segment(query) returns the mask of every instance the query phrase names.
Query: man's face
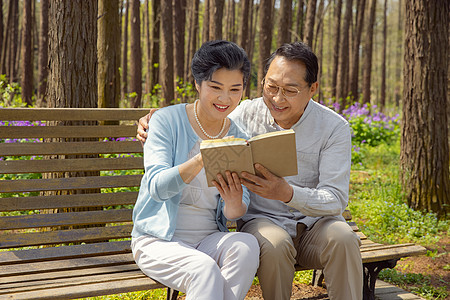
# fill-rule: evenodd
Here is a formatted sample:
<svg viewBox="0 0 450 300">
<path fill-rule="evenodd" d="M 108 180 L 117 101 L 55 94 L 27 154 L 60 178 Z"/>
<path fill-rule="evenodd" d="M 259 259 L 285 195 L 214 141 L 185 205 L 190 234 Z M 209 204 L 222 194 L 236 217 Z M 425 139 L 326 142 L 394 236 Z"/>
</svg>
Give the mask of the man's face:
<svg viewBox="0 0 450 300">
<path fill-rule="evenodd" d="M 310 99 L 316 91 L 318 86 L 317 82 L 309 86 L 304 79 L 306 74 L 306 68 L 304 64 L 299 61 L 293 60 L 288 60 L 281 56 L 276 56 L 270 65 L 267 73 L 265 77 L 265 85 L 273 88 L 277 86 L 280 87 L 275 95 L 272 95 L 263 87 L 263 99 L 271 114 L 279 126 L 286 129 L 291 128 L 301 117 Z M 293 90 L 297 89 L 299 91 L 294 97 L 287 97 L 282 93 L 282 88 Z"/>
</svg>

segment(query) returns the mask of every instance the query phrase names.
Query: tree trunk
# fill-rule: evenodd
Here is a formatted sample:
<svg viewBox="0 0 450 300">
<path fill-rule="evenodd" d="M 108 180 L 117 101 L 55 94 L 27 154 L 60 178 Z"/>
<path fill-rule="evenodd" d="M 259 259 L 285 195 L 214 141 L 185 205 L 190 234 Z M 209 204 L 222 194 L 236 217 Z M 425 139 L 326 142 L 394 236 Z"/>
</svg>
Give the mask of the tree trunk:
<svg viewBox="0 0 450 300">
<path fill-rule="evenodd" d="M 98 3 L 99 14 L 98 25 L 98 39 L 97 43 L 98 55 L 98 107 L 102 108 L 111 107 L 119 107 L 120 91 L 120 76 L 119 72 L 120 60 L 120 36 L 119 13 L 119 0 L 99 0 Z"/>
<path fill-rule="evenodd" d="M 273 2 L 270 0 L 261 0 L 259 6 L 260 4 L 259 37 L 259 47 L 258 70 L 257 94 L 262 96 L 262 88 L 261 83 L 265 75 L 264 70 L 265 63 L 271 52 L 272 34 L 272 18 Z"/>
<path fill-rule="evenodd" d="M 161 0 L 161 41 L 160 64 L 160 69 L 161 97 L 161 106 L 167 106 L 171 104 L 174 98 L 174 83 L 173 76 L 174 72 L 173 67 L 173 42 L 172 19 L 172 0 Z"/>
<path fill-rule="evenodd" d="M 350 72 L 350 92 L 352 97 L 354 101 L 358 101 L 359 97 L 358 87 L 359 77 L 359 59 L 360 55 L 359 54 L 361 38 L 364 20 L 364 16 L 365 6 L 366 0 L 357 0 L 357 10 L 356 15 L 357 13 L 355 28 L 355 32 L 352 47 L 352 60 Z"/>
<path fill-rule="evenodd" d="M 346 104 L 346 98 L 348 94 L 348 90 L 346 86 L 348 82 L 349 66 L 349 31 L 352 18 L 352 0 L 345 0 L 345 12 L 342 31 L 342 37 L 339 50 L 339 64 L 337 77 L 336 92 L 336 100 L 341 102 L 341 110 L 345 108 Z"/>
<path fill-rule="evenodd" d="M 17 70 L 16 65 L 18 45 L 19 43 L 18 38 L 19 40 L 18 15 L 18 4 L 19 6 L 18 0 L 13 0 L 11 4 L 13 6 L 11 34 L 10 52 L 9 59 L 9 75 L 10 83 L 18 81 L 17 80 Z"/>
<path fill-rule="evenodd" d="M 335 97 L 337 102 L 336 94 L 337 80 L 339 62 L 340 36 L 341 13 L 342 9 L 342 0 L 338 0 L 335 7 L 334 16 L 334 34 L 333 39 L 334 37 L 333 52 L 333 64 L 332 75 L 331 90 L 332 97 Z"/>
<path fill-rule="evenodd" d="M 70 107 L 75 108 L 97 108 L 97 27 L 98 5 L 97 0 L 71 1 L 57 1 L 51 0 L 49 8 L 49 77 L 47 95 L 49 107 L 60 108 Z M 99 172 L 66 172 L 60 173 L 42 174 L 46 178 L 77 177 L 99 176 Z M 78 194 L 101 192 L 98 190 L 71 190 L 67 191 L 58 191 L 58 193 Z M 102 209 L 100 207 L 89 208 L 78 208 L 77 211 Z M 67 122 L 59 125 L 78 125 L 80 122 Z M 77 157 L 61 155 L 58 159 Z M 54 212 L 76 210 L 59 209 Z M 68 142 L 77 140 L 75 139 L 62 139 Z"/>
<path fill-rule="evenodd" d="M 209 40 L 217 40 L 222 39 L 222 24 L 224 4 L 225 0 L 209 0 Z"/>
<path fill-rule="evenodd" d="M 0 0 L 0 71 L 2 67 L 1 58 L 1 53 L 3 52 L 4 44 L 4 25 L 3 8 L 3 0 Z M 3 72 L 2 74 L 4 74 Z"/>
<path fill-rule="evenodd" d="M 145 0 L 144 5 L 144 23 L 145 45 L 146 56 L 145 65 L 146 70 L 145 79 L 145 90 L 144 94 L 150 94 L 152 91 L 152 86 L 150 85 L 151 81 L 151 72 L 152 68 L 151 61 L 151 49 L 150 22 L 150 13 L 149 0 Z"/>
<path fill-rule="evenodd" d="M 4 31 L 4 35 L 2 47 L 1 60 L 1 74 L 6 74 L 7 77 L 9 77 L 9 62 L 7 62 L 10 47 L 11 39 L 12 18 L 13 10 L 13 6 L 12 4 L 14 0 L 10 0 L 9 3 L 8 7 L 8 11 L 6 25 Z M 3 32 L 2 30 L 2 34 L 3 36 Z"/>
<path fill-rule="evenodd" d="M 298 0 L 297 9 L 297 16 L 296 23 L 295 32 L 297 32 L 297 36 L 295 40 L 303 40 L 303 26 L 304 22 L 303 18 L 304 14 L 303 15 L 304 9 L 304 4 L 303 0 Z"/>
<path fill-rule="evenodd" d="M 131 0 L 123 0 L 126 1 L 125 8 L 125 14 L 123 27 L 122 50 L 122 99 L 126 99 L 125 98 L 128 92 L 128 28 L 129 20 L 128 22 L 129 12 L 129 5 Z M 155 2 L 159 2 L 157 1 L 152 1 Z"/>
<path fill-rule="evenodd" d="M 48 18 L 49 0 L 41 0 L 41 4 L 40 8 L 41 12 L 40 15 L 40 32 L 39 45 L 38 80 L 38 84 L 37 107 L 47 107 L 46 91 L 48 76 L 48 31 L 49 33 L 48 22 L 49 22 Z"/>
<path fill-rule="evenodd" d="M 395 69 L 395 83 L 394 98 L 397 109 L 400 107 L 400 99 L 402 94 L 401 87 L 402 80 L 401 79 L 402 68 L 401 65 L 402 59 L 403 35 L 402 22 L 403 24 L 402 13 L 402 0 L 399 0 L 398 11 L 397 37 L 396 46 L 396 52 L 395 54 L 397 63 Z"/>
<path fill-rule="evenodd" d="M 204 5 L 203 22 L 202 39 L 203 43 L 209 40 L 210 30 L 209 24 L 210 12 L 210 2 L 214 0 L 204 0 Z"/>
<path fill-rule="evenodd" d="M 317 1 L 315 0 L 308 0 L 308 3 L 306 15 L 306 21 L 303 34 L 304 36 L 304 42 L 312 48 L 313 48 L 314 31 L 314 27 L 316 11 Z"/>
<path fill-rule="evenodd" d="M 241 20 L 238 25 L 240 28 L 238 36 L 238 43 L 249 55 L 249 32 L 251 28 L 250 17 L 250 0 L 241 0 Z"/>
<path fill-rule="evenodd" d="M 193 83 L 193 78 L 190 66 L 190 63 L 194 53 L 196 51 L 197 45 L 198 33 L 199 27 L 198 23 L 199 13 L 198 14 L 199 6 L 199 0 L 192 0 L 191 7 L 189 27 L 188 48 L 188 52 L 186 56 L 185 63 L 185 78 L 186 82 Z"/>
<path fill-rule="evenodd" d="M 235 1 L 233 0 L 229 1 L 227 1 L 226 18 L 226 24 L 225 39 L 231 41 L 236 42 L 236 35 L 235 16 L 236 14 Z M 243 23 L 248 22 L 248 20 L 246 20 L 242 19 L 242 24 L 241 24 L 239 25 L 243 25 Z M 240 44 L 241 48 L 242 47 L 244 45 Z M 246 0 L 243 1 L 244 4 Z"/>
<path fill-rule="evenodd" d="M 414 1 L 406 1 L 404 72 L 403 111 L 402 135 L 401 140 L 401 172 L 403 186 L 408 203 L 411 208 L 436 212 L 440 217 L 445 218 L 449 212 L 450 202 L 449 150 L 446 112 L 448 103 L 448 65 L 443 63 L 448 59 L 449 46 L 448 27 L 449 21 L 450 2 L 443 0 L 418 0 Z"/>
<path fill-rule="evenodd" d="M 324 29 L 323 31 L 324 25 L 323 20 L 319 23 L 317 34 L 318 42 L 317 51 L 316 51 L 318 59 L 319 64 L 318 79 L 319 85 L 318 98 L 318 102 L 323 102 L 324 98 L 322 85 L 323 63 L 323 35 Z M 322 18 L 323 19 L 324 17 L 324 0 L 320 0 L 319 7 L 319 14 Z"/>
<path fill-rule="evenodd" d="M 174 47 L 174 79 L 176 83 L 178 79 L 183 79 L 184 73 L 185 37 L 186 5 L 186 0 L 173 0 L 173 29 L 174 41 L 173 39 Z M 182 95 L 178 95 L 179 98 Z"/>
<path fill-rule="evenodd" d="M 22 99 L 28 106 L 32 105 L 33 78 L 33 72 L 32 49 L 32 29 L 33 31 L 32 23 L 32 4 L 31 0 L 29 0 L 24 2 L 24 6 L 23 21 L 22 25 L 23 27 L 22 44 L 21 77 Z"/>
<path fill-rule="evenodd" d="M 249 61 L 251 62 L 253 61 L 254 49 L 255 39 L 256 33 L 256 29 L 258 22 L 258 15 L 259 5 L 254 5 L 253 1 L 250 2 L 249 11 L 250 16 L 249 19 L 249 29 L 250 31 L 247 44 L 248 44 L 248 52 L 247 50 Z M 245 96 L 243 97 L 250 98 L 251 83 L 249 79 L 249 84 L 248 82 L 245 92 Z M 260 84 L 256 83 L 257 87 Z"/>
<path fill-rule="evenodd" d="M 363 77 L 363 103 L 370 103 L 371 93 L 370 88 L 371 90 L 371 77 L 372 63 L 373 41 L 373 35 L 375 23 L 375 19 L 376 5 L 377 0 L 371 0 L 369 11 L 369 18 L 367 26 L 365 41 L 364 52 Z"/>
<path fill-rule="evenodd" d="M 151 74 L 150 89 L 152 92 L 154 87 L 159 81 L 159 68 L 157 65 L 159 61 L 160 49 L 160 37 L 161 15 L 161 6 L 160 1 L 152 1 L 152 24 L 151 53 L 150 57 L 152 58 L 150 63 L 152 72 Z"/>
<path fill-rule="evenodd" d="M 292 8 L 292 0 L 281 0 L 279 14 L 279 19 L 278 17 L 279 22 L 277 43 L 278 47 L 279 47 L 284 44 L 290 42 L 290 35 Z"/>
<path fill-rule="evenodd" d="M 141 45 L 140 12 L 140 0 L 132 0 L 131 4 L 131 38 L 130 44 L 131 48 L 130 67 L 130 72 L 131 78 L 130 82 L 131 92 L 134 94 L 133 99 L 133 107 L 137 108 L 141 106 L 142 89 L 142 54 Z"/>
<path fill-rule="evenodd" d="M 384 1 L 383 22 L 383 36 L 382 55 L 381 76 L 381 86 L 379 106 L 380 110 L 383 111 L 385 110 L 386 102 L 386 58 L 387 36 L 387 0 Z"/>
</svg>

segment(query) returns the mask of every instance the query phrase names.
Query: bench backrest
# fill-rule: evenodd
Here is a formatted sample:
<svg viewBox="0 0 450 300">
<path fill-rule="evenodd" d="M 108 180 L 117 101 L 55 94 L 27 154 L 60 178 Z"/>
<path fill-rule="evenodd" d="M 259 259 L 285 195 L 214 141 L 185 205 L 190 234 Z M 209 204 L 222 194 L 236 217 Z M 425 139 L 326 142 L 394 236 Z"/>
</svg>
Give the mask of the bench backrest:
<svg viewBox="0 0 450 300">
<path fill-rule="evenodd" d="M 130 238 L 131 226 L 132 206 L 135 202 L 143 171 L 142 146 L 136 139 L 136 120 L 147 113 L 149 109 L 64 109 L 0 108 L 0 174 L 4 175 L 0 183 L 0 250 L 27 247 L 33 248 L 46 247 L 53 245 L 101 242 L 117 239 Z"/>
</svg>

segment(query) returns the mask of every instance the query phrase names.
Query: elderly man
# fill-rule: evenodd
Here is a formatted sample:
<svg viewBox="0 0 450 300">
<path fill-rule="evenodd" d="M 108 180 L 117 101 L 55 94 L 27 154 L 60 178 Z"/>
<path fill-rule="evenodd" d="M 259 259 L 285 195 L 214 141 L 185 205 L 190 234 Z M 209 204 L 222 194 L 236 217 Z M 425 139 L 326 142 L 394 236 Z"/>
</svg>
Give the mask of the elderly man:
<svg viewBox="0 0 450 300">
<path fill-rule="evenodd" d="M 247 212 L 238 223 L 238 230 L 252 234 L 257 238 L 260 248 L 260 265 L 257 273 L 263 293 L 264 299 L 290 299 L 291 292 L 296 263 L 305 268 L 323 269 L 327 289 L 330 299 L 347 300 L 362 300 L 363 274 L 359 239 L 341 215 L 348 203 L 349 182 L 351 161 L 351 135 L 348 122 L 333 111 L 311 100 L 318 87 L 317 77 L 318 69 L 317 57 L 306 44 L 297 42 L 283 45 L 273 53 L 266 64 L 262 98 L 243 101 L 229 117 L 241 126 L 251 136 L 276 131 L 291 129 L 295 130 L 298 164 L 298 175 L 282 178 L 276 176 L 260 165 L 254 166 L 262 173 L 260 177 L 245 172 L 241 174 L 242 182 L 251 192 L 251 202 Z M 148 116 L 141 118 L 137 136 L 141 141 L 145 140 Z"/>
</svg>

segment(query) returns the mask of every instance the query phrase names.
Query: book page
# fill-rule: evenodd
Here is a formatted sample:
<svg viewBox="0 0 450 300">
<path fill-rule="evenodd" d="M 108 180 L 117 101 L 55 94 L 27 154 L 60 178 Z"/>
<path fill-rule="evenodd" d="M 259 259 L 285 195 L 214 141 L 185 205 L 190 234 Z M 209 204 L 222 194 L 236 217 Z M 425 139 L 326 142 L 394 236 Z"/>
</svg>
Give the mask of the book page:
<svg viewBox="0 0 450 300">
<path fill-rule="evenodd" d="M 200 149 L 207 179 L 208 186 L 214 186 L 211 182 L 212 180 L 216 180 L 216 176 L 219 172 L 225 177 L 225 171 L 228 170 L 232 172 L 237 172 L 239 175 L 241 171 L 246 171 L 250 173 L 255 174 L 252 162 L 252 153 L 250 147 L 244 139 L 227 139 L 222 141 L 216 140 L 208 140 L 201 143 Z"/>
<path fill-rule="evenodd" d="M 280 177 L 298 175 L 296 148 L 295 139 L 295 132 L 292 130 L 283 130 L 285 131 L 280 131 L 259 135 L 249 140 L 252 150 L 253 163 L 259 163 L 276 175 Z"/>
</svg>

